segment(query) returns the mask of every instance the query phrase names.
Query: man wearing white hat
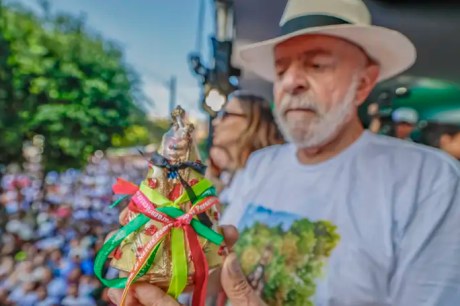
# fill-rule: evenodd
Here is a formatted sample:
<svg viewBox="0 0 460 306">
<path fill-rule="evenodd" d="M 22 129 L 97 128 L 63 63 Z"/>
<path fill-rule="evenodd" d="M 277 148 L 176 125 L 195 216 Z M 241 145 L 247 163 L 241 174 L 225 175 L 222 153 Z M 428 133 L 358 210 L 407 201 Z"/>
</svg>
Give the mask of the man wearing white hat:
<svg viewBox="0 0 460 306">
<path fill-rule="evenodd" d="M 451 306 L 460 304 L 460 170 L 456 162 L 439 151 L 396 139 L 364 132 L 356 111 L 378 81 L 392 77 L 410 67 L 416 59 L 416 49 L 404 35 L 392 30 L 370 25 L 370 14 L 361 0 L 289 0 L 280 24 L 282 36 L 243 48 L 240 55 L 246 68 L 252 70 L 261 77 L 274 83 L 275 115 L 279 126 L 290 143 L 264 149 L 252 155 L 245 169 L 235 177 L 224 201 L 229 203 L 221 223 L 236 225 L 242 234 L 236 248 L 242 256 L 244 272 L 250 276 L 258 269 L 264 250 L 270 248 L 271 259 L 265 264 L 259 278 L 265 287 L 256 293 L 245 279 L 234 254 L 229 255 L 224 264 L 221 282 L 232 305 L 286 305 L 346 305 Z M 137 293 L 145 301 L 161 301 L 162 305 L 177 305 L 164 294 L 157 300 L 158 290 L 151 290 L 151 297 Z M 120 292 L 111 291 L 115 301 Z"/>
<path fill-rule="evenodd" d="M 327 221 L 334 225 L 340 238 L 329 256 L 324 255 L 322 276 L 315 279 L 315 291 L 307 300 L 315 305 L 372 305 L 431 306 L 458 305 L 460 301 L 460 180 L 460 170 L 457 163 L 440 152 L 396 139 L 373 134 L 363 130 L 357 111 L 377 82 L 394 76 L 410 67 L 415 62 L 416 52 L 412 43 L 401 33 L 385 28 L 370 25 L 370 14 L 361 0 L 289 0 L 281 20 L 281 36 L 245 47 L 240 54 L 244 66 L 274 84 L 275 116 L 280 127 L 290 144 L 267 148 L 253 155 L 244 170 L 235 180 L 226 200 L 230 204 L 221 223 L 237 225 L 246 242 L 245 232 L 255 235 L 254 228 L 263 225 L 268 228 L 283 227 L 287 233 L 293 220 L 307 219 L 314 224 L 320 221 Z M 272 304 L 271 290 L 277 291 L 277 305 L 306 305 L 305 301 L 291 301 L 289 296 L 279 297 L 284 290 L 281 284 L 266 290 L 261 297 Z M 227 289 L 230 300 L 239 297 L 238 292 Z M 302 275 L 293 271 L 293 280 L 302 279 Z M 283 246 L 278 248 L 279 254 L 284 254 Z M 266 284 L 273 275 L 266 275 Z M 243 249 L 240 254 L 249 254 Z M 254 293 L 245 293 L 254 298 Z"/>
</svg>

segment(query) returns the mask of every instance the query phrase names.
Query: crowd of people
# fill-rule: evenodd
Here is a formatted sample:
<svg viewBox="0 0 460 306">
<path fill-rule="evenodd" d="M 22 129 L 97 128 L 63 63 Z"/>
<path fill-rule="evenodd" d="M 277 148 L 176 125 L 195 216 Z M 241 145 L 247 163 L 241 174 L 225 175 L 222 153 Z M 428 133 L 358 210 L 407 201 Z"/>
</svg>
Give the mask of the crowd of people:
<svg viewBox="0 0 460 306">
<path fill-rule="evenodd" d="M 117 177 L 138 183 L 145 176 L 147 163 L 142 157 L 118 158 L 108 158 L 102 156 L 95 158 L 82 170 L 70 169 L 62 173 L 49 172 L 40 179 L 36 179 L 14 167 L 10 167 L 5 170 L 1 179 L 0 206 L 0 226 L 1 236 L 0 259 L 0 305 L 41 306 L 66 305 L 109 305 L 105 290 L 94 275 L 93 268 L 95 254 L 102 244 L 108 232 L 118 227 L 118 210 L 109 207 L 113 200 L 113 194 L 111 187 Z M 107 273 L 117 273 L 109 268 Z"/>
</svg>

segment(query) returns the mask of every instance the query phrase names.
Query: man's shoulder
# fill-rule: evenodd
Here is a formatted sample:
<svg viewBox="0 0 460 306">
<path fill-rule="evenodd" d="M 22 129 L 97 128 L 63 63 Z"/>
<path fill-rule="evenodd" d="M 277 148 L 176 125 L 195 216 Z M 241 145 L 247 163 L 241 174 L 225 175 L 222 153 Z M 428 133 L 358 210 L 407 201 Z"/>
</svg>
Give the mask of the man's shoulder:
<svg viewBox="0 0 460 306">
<path fill-rule="evenodd" d="M 258 167 L 262 164 L 269 164 L 276 163 L 272 165 L 275 166 L 278 164 L 281 164 L 287 160 L 289 156 L 292 151 L 292 145 L 288 144 L 280 144 L 278 145 L 274 145 L 263 148 L 253 152 L 250 156 L 248 160 L 245 168 L 251 168 Z"/>
<path fill-rule="evenodd" d="M 460 180 L 460 163 L 452 157 L 443 151 L 435 148 L 420 144 L 387 136 L 369 133 L 368 150 L 368 154 L 373 156 L 376 158 L 383 158 L 388 164 L 388 166 L 400 167 L 402 169 L 422 167 L 425 168 L 423 172 L 446 172 Z"/>
<path fill-rule="evenodd" d="M 290 147 L 289 144 L 282 144 L 278 145 L 274 145 L 263 148 L 253 152 L 249 157 L 244 168 L 238 171 L 233 180 L 235 185 L 241 184 L 245 185 L 247 180 L 253 181 L 254 179 L 261 178 L 268 174 L 268 171 L 273 174 L 276 169 L 284 168 L 286 162 L 289 162 Z"/>
</svg>

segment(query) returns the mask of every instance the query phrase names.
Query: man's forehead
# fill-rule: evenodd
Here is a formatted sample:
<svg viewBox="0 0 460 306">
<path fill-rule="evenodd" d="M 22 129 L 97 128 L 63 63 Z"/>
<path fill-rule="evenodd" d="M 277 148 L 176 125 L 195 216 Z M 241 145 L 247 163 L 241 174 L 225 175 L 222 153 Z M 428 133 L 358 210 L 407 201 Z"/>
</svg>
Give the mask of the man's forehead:
<svg viewBox="0 0 460 306">
<path fill-rule="evenodd" d="M 322 48 L 315 48 L 308 50 L 304 50 L 298 49 L 298 51 L 296 52 L 277 52 L 275 56 L 275 62 L 276 64 L 280 64 L 284 62 L 284 61 L 288 61 L 291 57 L 300 56 L 306 58 L 318 56 L 333 56 L 334 53 L 330 50 L 329 50 Z"/>
<path fill-rule="evenodd" d="M 289 39 L 278 44 L 274 48 L 275 59 L 280 59 L 287 56 L 302 54 L 312 55 L 323 54 L 329 55 L 336 54 L 347 51 L 351 48 L 361 51 L 360 48 L 349 42 L 340 38 L 324 35 L 302 35 Z"/>
</svg>

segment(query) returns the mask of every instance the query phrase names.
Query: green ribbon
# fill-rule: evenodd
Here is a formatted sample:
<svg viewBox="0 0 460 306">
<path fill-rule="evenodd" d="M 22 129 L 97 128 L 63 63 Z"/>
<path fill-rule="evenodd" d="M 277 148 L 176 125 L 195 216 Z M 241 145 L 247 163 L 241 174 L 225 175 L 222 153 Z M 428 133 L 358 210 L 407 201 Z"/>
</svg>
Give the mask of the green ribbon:
<svg viewBox="0 0 460 306">
<path fill-rule="evenodd" d="M 138 216 L 120 229 L 106 242 L 98 253 L 95 260 L 94 270 L 97 277 L 105 286 L 113 288 L 124 288 L 126 285 L 127 278 L 107 279 L 103 277 L 102 272 L 106 261 L 108 257 L 122 242 L 126 238 L 133 233 L 140 230 L 151 219 L 140 213 Z M 171 247 L 173 270 L 173 274 L 168 292 L 172 295 L 176 297 L 182 292 L 187 283 L 188 272 L 187 271 L 187 260 L 185 252 L 185 245 L 184 234 L 181 229 L 173 228 L 171 235 Z M 157 210 L 175 219 L 185 214 L 184 212 L 176 207 L 180 204 L 189 201 L 188 196 L 185 192 L 177 199 L 173 202 L 162 195 L 155 190 L 150 188 L 144 181 L 140 187 L 141 192 L 153 203 L 158 206 Z M 220 245 L 223 241 L 223 236 L 217 233 L 194 218 L 190 224 L 197 234 L 203 237 L 216 245 Z M 195 194 L 199 194 L 197 202 L 209 196 L 215 196 L 215 189 L 210 181 L 203 179 L 192 187 Z M 161 240 L 149 256 L 147 261 L 136 278 L 137 279 L 147 273 L 154 262 L 156 254 L 162 242 Z"/>
<path fill-rule="evenodd" d="M 179 205 L 189 201 L 190 200 L 187 193 L 183 192 L 180 197 L 175 200 L 174 202 L 170 200 L 166 197 L 161 194 L 156 190 L 149 187 L 146 181 L 143 181 L 140 186 L 140 191 L 154 204 L 159 207 L 167 206 L 171 206 L 178 207 Z M 193 192 L 201 197 L 203 197 L 204 192 L 207 192 L 208 196 L 215 195 L 215 189 L 210 181 L 206 179 L 202 179 L 196 184 L 192 188 Z"/>
<path fill-rule="evenodd" d="M 121 244 L 124 239 L 134 232 L 138 230 L 147 223 L 150 219 L 144 215 L 139 214 L 136 218 L 120 229 L 111 237 L 105 242 L 103 246 L 98 253 L 95 259 L 94 271 L 99 280 L 107 287 L 116 288 L 124 288 L 126 283 L 127 278 L 105 279 L 102 275 L 103 268 L 106 261 L 109 255 Z M 142 275 L 142 272 L 139 274 Z"/>
<path fill-rule="evenodd" d="M 118 199 L 113 203 L 110 206 L 110 208 L 113 208 L 117 206 L 124 200 L 129 196 L 127 195 L 125 195 L 123 196 Z"/>
<path fill-rule="evenodd" d="M 184 252 L 185 244 L 184 233 L 182 229 L 178 228 L 173 228 L 171 231 L 171 248 L 172 270 L 172 276 L 170 281 L 170 285 L 167 293 L 177 299 L 179 295 L 183 292 L 187 284 L 188 274 L 188 268 L 186 252 Z"/>
</svg>

